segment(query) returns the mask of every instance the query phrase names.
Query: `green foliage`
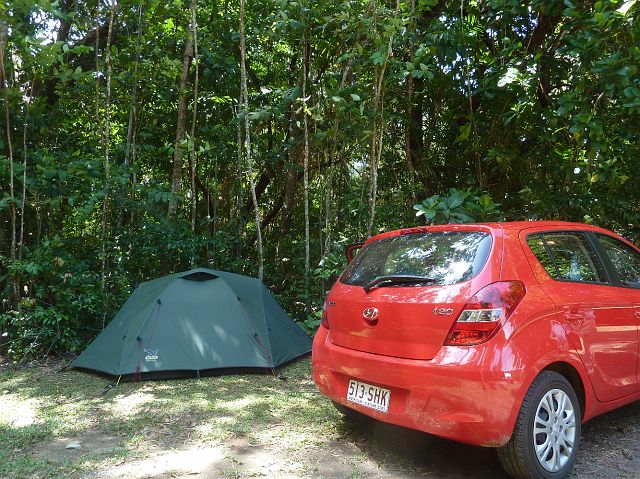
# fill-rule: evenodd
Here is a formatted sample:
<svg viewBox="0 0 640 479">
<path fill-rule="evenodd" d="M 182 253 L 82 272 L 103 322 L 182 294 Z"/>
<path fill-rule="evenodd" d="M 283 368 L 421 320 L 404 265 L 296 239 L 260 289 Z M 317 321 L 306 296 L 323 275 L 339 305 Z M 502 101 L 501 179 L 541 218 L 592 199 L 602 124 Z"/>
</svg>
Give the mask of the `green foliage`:
<svg viewBox="0 0 640 479">
<path fill-rule="evenodd" d="M 298 323 L 307 334 L 311 335 L 315 333 L 320 325 L 322 314 L 322 310 L 318 311 L 315 311 L 307 316 L 307 318 L 303 321 Z"/>
<path fill-rule="evenodd" d="M 489 221 L 498 221 L 501 217 L 500 204 L 493 202 L 490 195 L 485 193 L 478 196 L 470 190 L 459 190 L 455 188 L 450 188 L 448 195 L 442 196 L 437 194 L 425 199 L 420 203 L 415 205 L 416 216 L 424 216 L 427 224 L 467 223 Z"/>
<path fill-rule="evenodd" d="M 591 222 L 617 231 L 640 243 L 640 140 L 640 4 L 636 2 L 519 2 L 499 0 L 466 3 L 462 16 L 459 4 L 429 0 L 397 4 L 356 0 L 341 2 L 256 0 L 246 10 L 250 137 L 265 250 L 265 282 L 290 314 L 311 332 L 324 295 L 344 267 L 343 246 L 366 239 L 373 171 L 370 159 L 375 123 L 379 156 L 374 232 L 410 226 L 423 220 L 434 223 L 527 219 L 555 219 Z M 105 169 L 106 55 L 104 44 L 108 15 L 105 2 L 98 12 L 81 2 L 10 2 L 0 7 L 8 28 L 6 66 L 8 81 L 0 95 L 0 346 L 18 356 L 77 351 L 101 330 L 138 282 L 199 265 L 256 275 L 256 232 L 244 161 L 238 164 L 239 87 L 238 2 L 198 2 L 199 78 L 195 135 L 191 135 L 196 61 L 191 61 L 184 95 L 189 98 L 185 139 L 180 143 L 183 159 L 177 214 L 169 219 L 179 87 L 189 22 L 188 2 L 119 2 L 112 39 L 109 168 Z M 308 120 L 311 265 L 317 265 L 305 289 L 305 228 L 303 179 L 304 117 Z M 308 73 L 306 98 L 302 98 L 302 59 Z M 195 152 L 194 194 L 189 166 L 191 146 Z M 64 21 L 69 21 L 69 37 L 57 36 Z M 196 195 L 195 225 L 191 223 L 192 195 Z M 95 45 L 95 22 L 99 22 L 101 43 Z M 13 163 L 9 160 L 8 127 L 12 141 Z M 382 90 L 376 105 L 374 91 L 377 83 Z M 425 188 L 438 194 L 422 200 Z M 102 211 L 106 213 L 103 252 Z M 8 188 L 12 168 L 14 193 Z"/>
<path fill-rule="evenodd" d="M 327 252 L 320 261 L 317 268 L 313 272 L 314 279 L 327 282 L 334 281 L 337 277 L 344 269 L 346 266 L 346 257 L 344 253 L 340 254 L 341 253 Z"/>
</svg>

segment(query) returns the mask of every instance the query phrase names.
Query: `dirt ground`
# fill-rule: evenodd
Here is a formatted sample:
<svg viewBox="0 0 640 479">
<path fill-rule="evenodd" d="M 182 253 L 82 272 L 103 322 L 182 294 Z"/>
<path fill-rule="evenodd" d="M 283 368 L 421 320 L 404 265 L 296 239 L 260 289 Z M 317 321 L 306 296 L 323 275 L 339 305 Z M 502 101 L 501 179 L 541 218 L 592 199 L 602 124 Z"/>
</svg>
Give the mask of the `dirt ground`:
<svg viewBox="0 0 640 479">
<path fill-rule="evenodd" d="M 345 428 L 343 435 L 327 442 L 322 448 L 311 447 L 292 455 L 273 447 L 265 447 L 242 440 L 233 440 L 218 447 L 188 447 L 168 452 L 162 452 L 149 458 L 119 465 L 105 471 L 97 471 L 84 477 L 108 477 L 155 478 L 159 479 L 200 477 L 208 479 L 252 477 L 295 478 L 303 476 L 328 479 L 360 478 L 401 479 L 425 478 L 452 479 L 464 478 L 491 479 L 508 478 L 501 468 L 494 450 L 463 445 L 406 429 L 374 422 Z M 593 420 L 585 425 L 582 447 L 572 478 L 640 478 L 640 402 Z"/>
<path fill-rule="evenodd" d="M 215 479 L 252 477 L 291 478 L 308 477 L 329 479 L 360 478 L 400 479 L 427 478 L 451 479 L 464 478 L 491 479 L 508 478 L 501 468 L 494 450 L 463 445 L 403 428 L 372 422 L 360 424 L 346 424 L 339 437 L 329 440 L 321 447 L 311 446 L 292 454 L 279 448 L 250 442 L 242 438 L 235 438 L 220 444 L 186 444 L 166 450 L 149 451 L 147 457 L 131 460 L 122 460 L 109 467 L 83 474 L 87 478 L 146 478 L 150 479 L 191 478 Z M 593 420 L 585 425 L 582 447 L 573 476 L 577 478 L 640 478 L 640 402 Z M 64 438 L 41 445 L 36 453 L 54 461 L 72 458 L 76 452 L 65 449 L 63 445 L 77 439 L 88 452 L 102 453 L 118 447 L 118 437 L 90 432 L 79 438 Z"/>
<path fill-rule="evenodd" d="M 191 478 L 215 479 L 260 477 L 277 478 L 407 478 L 458 478 L 499 479 L 508 477 L 502 470 L 494 450 L 463 445 L 414 431 L 368 420 L 353 423 L 334 411 L 329 402 L 318 394 L 308 376 L 310 365 L 307 359 L 285 371 L 287 382 L 260 377 L 215 378 L 122 385 L 104 396 L 86 392 L 106 381 L 76 372 L 55 373 L 38 367 L 23 383 L 19 372 L 4 380 L 0 375 L 0 427 L 4 427 L 12 450 L 4 450 L 0 440 L 0 462 L 7 461 L 4 476 L 0 465 L 0 477 L 51 478 L 57 477 L 150 479 Z M 584 425 L 582 445 L 573 478 L 617 478 L 640 479 L 640 402 L 594 419 Z M 29 441 L 16 439 L 22 431 L 47 424 L 53 425 Z M 266 393 L 252 402 L 233 392 L 243 386 Z M 220 431 L 205 433 L 203 427 L 215 422 L 221 425 Z M 47 404 L 38 402 L 54 383 L 59 388 L 49 393 Z M 262 400 L 268 396 L 281 396 L 282 401 Z M 298 412 L 306 404 L 310 405 L 308 411 Z M 81 421 L 73 427 L 67 427 L 76 420 Z M 175 409 L 180 403 L 185 409 Z"/>
</svg>

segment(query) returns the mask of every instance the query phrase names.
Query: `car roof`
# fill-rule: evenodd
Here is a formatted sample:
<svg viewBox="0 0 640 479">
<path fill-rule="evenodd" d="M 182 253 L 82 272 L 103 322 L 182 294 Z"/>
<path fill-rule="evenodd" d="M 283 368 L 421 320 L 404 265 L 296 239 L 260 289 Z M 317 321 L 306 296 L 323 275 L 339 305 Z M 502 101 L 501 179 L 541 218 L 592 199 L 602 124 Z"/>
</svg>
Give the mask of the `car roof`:
<svg viewBox="0 0 640 479">
<path fill-rule="evenodd" d="M 406 228 L 381 233 L 368 239 L 366 243 L 384 238 L 401 234 L 407 234 L 424 232 L 449 231 L 483 231 L 490 232 L 501 231 L 509 235 L 517 235 L 520 231 L 532 228 L 547 228 L 555 230 L 582 229 L 586 229 L 611 234 L 611 232 L 596 226 L 583 223 L 559 221 L 553 220 L 533 220 L 531 221 L 514 221 L 482 223 L 452 224 L 430 225 Z"/>
</svg>

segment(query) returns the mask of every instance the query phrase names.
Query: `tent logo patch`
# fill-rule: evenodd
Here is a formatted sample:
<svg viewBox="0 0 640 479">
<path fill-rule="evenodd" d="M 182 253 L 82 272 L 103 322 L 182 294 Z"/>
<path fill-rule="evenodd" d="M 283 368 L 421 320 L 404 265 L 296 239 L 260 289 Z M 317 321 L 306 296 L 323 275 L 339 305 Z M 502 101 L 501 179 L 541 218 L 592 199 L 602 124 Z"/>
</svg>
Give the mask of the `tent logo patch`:
<svg viewBox="0 0 640 479">
<path fill-rule="evenodd" d="M 158 359 L 159 355 L 159 349 L 144 349 L 145 354 L 146 352 L 145 361 L 155 361 Z"/>
</svg>

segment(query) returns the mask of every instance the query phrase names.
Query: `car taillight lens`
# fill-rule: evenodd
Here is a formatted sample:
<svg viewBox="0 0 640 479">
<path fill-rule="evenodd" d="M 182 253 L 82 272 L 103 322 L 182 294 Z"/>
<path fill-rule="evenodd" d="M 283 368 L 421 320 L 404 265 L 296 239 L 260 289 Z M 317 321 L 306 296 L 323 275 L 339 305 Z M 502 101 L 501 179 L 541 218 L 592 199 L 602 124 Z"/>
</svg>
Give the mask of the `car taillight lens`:
<svg viewBox="0 0 640 479">
<path fill-rule="evenodd" d="M 321 325 L 327 329 L 329 330 L 330 328 L 328 317 L 326 309 L 326 304 L 324 304 L 323 307 L 321 319 Z"/>
<path fill-rule="evenodd" d="M 525 285 L 519 281 L 505 281 L 490 284 L 481 289 L 468 301 L 460 315 L 452 327 L 444 345 L 476 345 L 487 341 L 493 337 L 506 319 L 508 319 L 526 293 Z"/>
</svg>

